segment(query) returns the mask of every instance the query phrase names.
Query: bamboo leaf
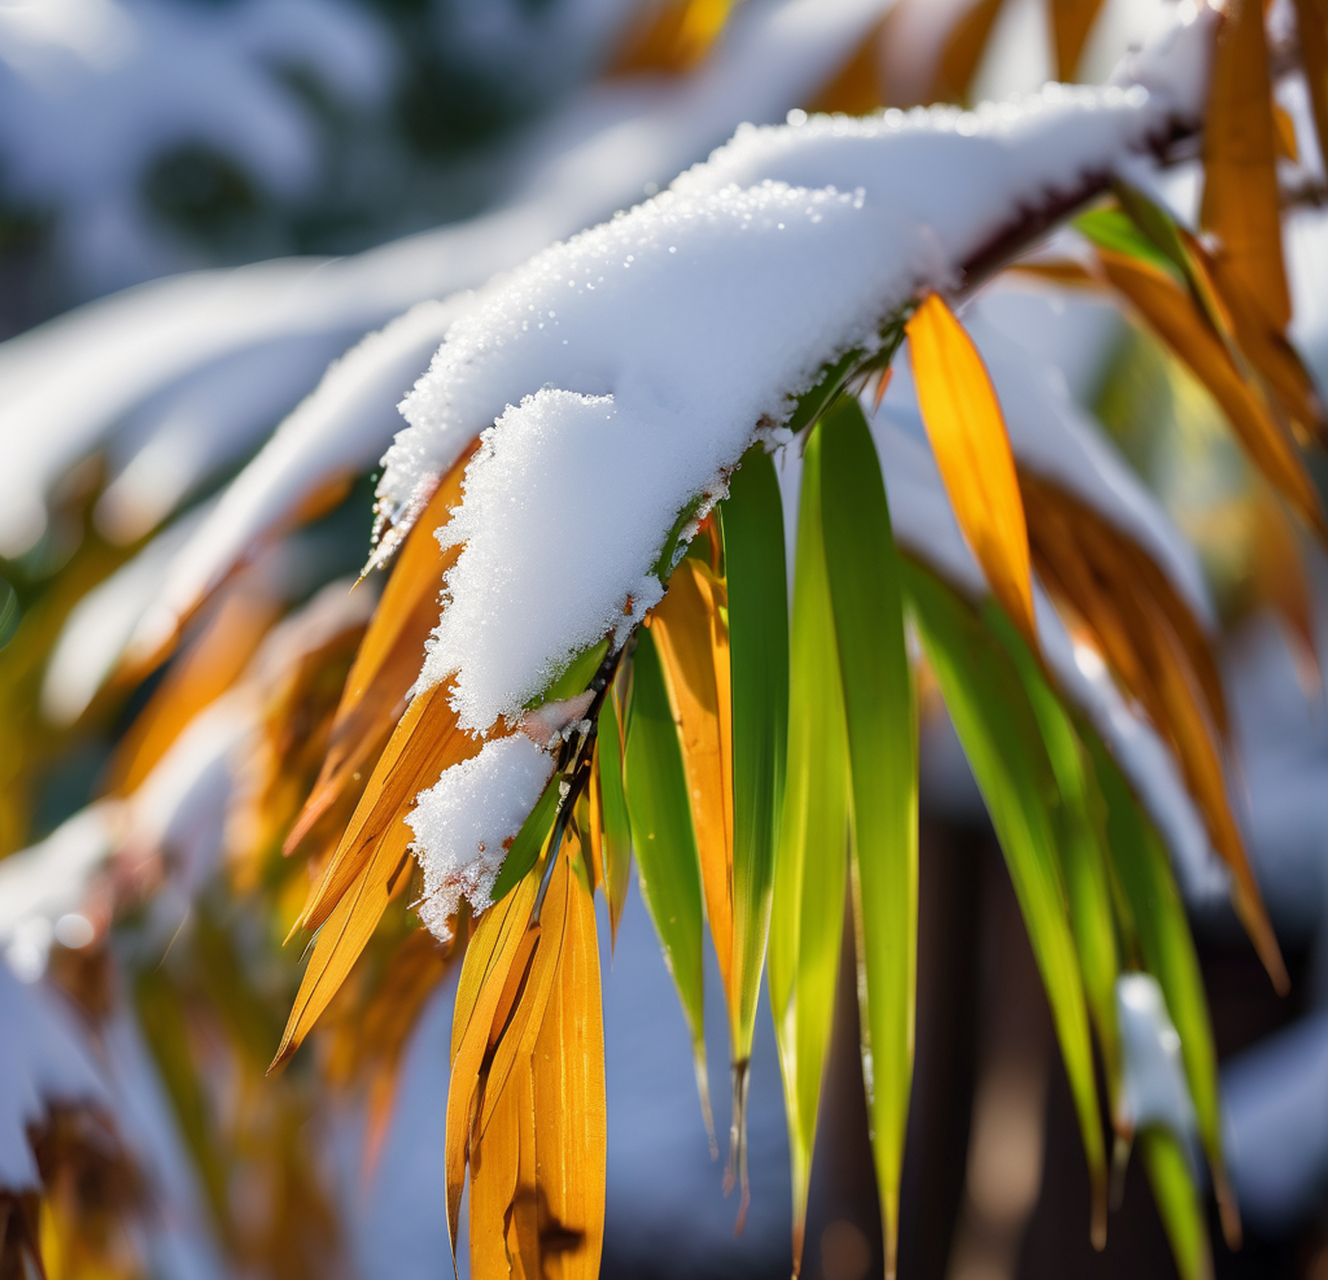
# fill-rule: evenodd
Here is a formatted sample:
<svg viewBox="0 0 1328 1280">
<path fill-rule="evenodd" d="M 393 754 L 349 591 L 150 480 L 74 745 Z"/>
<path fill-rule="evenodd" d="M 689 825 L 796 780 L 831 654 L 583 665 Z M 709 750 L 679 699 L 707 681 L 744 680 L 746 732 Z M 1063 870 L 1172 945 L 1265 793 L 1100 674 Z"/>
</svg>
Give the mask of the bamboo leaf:
<svg viewBox="0 0 1328 1280">
<path fill-rule="evenodd" d="M 1113 1108 L 1121 1096 L 1121 1053 L 1116 1012 L 1116 980 L 1121 970 L 1105 854 L 1105 806 L 1090 761 L 1069 715 L 1043 675 L 1041 668 L 1006 618 L 990 610 L 986 622 L 1003 643 L 1018 672 L 1038 725 L 1058 789 L 1059 801 L 1051 810 L 1061 868 L 1089 1011 L 1098 1037 Z"/>
<path fill-rule="evenodd" d="M 589 787 L 592 838 L 601 841 L 599 859 L 603 872 L 612 941 L 616 942 L 616 936 L 629 885 L 632 851 L 630 823 L 624 787 L 624 735 L 616 689 L 611 689 L 601 708 L 592 773 Z"/>
<path fill-rule="evenodd" d="M 1074 81 L 1085 42 L 1099 10 L 1102 0 L 1050 0 L 1050 16 L 1056 60 L 1056 78 L 1065 82 Z"/>
<path fill-rule="evenodd" d="M 1199 1129 L 1228 1233 L 1240 1231 L 1226 1176 L 1223 1156 L 1216 1056 L 1203 982 L 1186 915 L 1162 841 L 1143 812 L 1118 766 L 1092 728 L 1081 725 L 1081 736 L 1089 752 L 1107 805 L 1107 833 L 1111 858 L 1129 906 L 1132 925 L 1146 968 L 1160 984 L 1168 1011 L 1181 1039 L 1181 1055 Z"/>
<path fill-rule="evenodd" d="M 852 866 L 862 1011 L 864 1069 L 884 1227 L 887 1274 L 893 1274 L 896 1261 L 900 1182 L 913 1067 L 917 916 L 917 726 L 905 643 L 898 567 L 884 485 L 870 430 L 856 400 L 845 395 L 820 424 L 821 472 L 820 506 L 850 755 L 853 823 Z"/>
<path fill-rule="evenodd" d="M 533 942 L 528 924 L 537 887 L 534 876 L 528 876 L 516 890 L 481 917 L 465 953 L 454 1007 L 451 1052 L 452 1065 L 447 1098 L 446 1131 L 446 1186 L 449 1238 L 454 1252 L 462 1191 L 484 1060 L 491 1047 L 491 1035 L 512 969 L 528 958 Z"/>
<path fill-rule="evenodd" d="M 759 986 L 765 957 L 785 773 L 788 703 L 788 612 L 782 504 L 773 461 L 759 444 L 748 451 L 730 481 L 730 495 L 719 507 L 726 570 L 731 671 L 734 841 L 732 860 L 733 938 L 731 972 L 737 999 L 731 1004 L 730 1025 L 735 1101 L 731 1146 L 745 1190 L 745 1097 Z"/>
<path fill-rule="evenodd" d="M 906 322 L 919 404 L 938 467 L 958 522 L 995 595 L 1032 646 L 1037 649 L 1029 551 L 1025 517 L 1007 432 L 989 375 L 974 344 L 939 295 L 930 294 Z"/>
<path fill-rule="evenodd" d="M 631 713 L 625 753 L 626 798 L 642 896 L 653 921 L 680 998 L 691 1035 L 700 1096 L 708 1130 L 712 1129 L 705 1062 L 702 948 L 702 891 L 699 861 L 679 743 L 657 650 L 649 628 L 641 629 L 633 660 Z"/>
<path fill-rule="evenodd" d="M 769 948 L 769 987 L 784 1084 L 792 1172 L 794 1274 L 800 1271 L 810 1174 L 823 1069 L 829 1045 L 840 954 L 847 877 L 850 804 L 848 741 L 823 529 L 821 460 L 823 427 L 818 425 L 809 433 L 803 459 L 790 646 L 788 773 L 773 891 Z"/>
<path fill-rule="evenodd" d="M 409 691 L 417 679 L 426 641 L 437 620 L 442 578 L 458 556 L 460 547 L 440 548 L 435 532 L 460 502 L 462 479 L 478 442 L 466 449 L 441 482 L 402 546 L 349 673 L 331 732 L 328 749 L 317 780 L 286 840 L 285 851 L 290 852 L 353 783 L 355 773 L 371 768 L 405 706 Z"/>
<path fill-rule="evenodd" d="M 925 649 L 1000 840 L 1045 987 L 1079 1120 L 1092 1189 L 1092 1236 L 1098 1248 L 1106 1241 L 1106 1163 L 1094 1074 L 1085 993 L 1055 847 L 1056 833 L 1051 811 L 1058 801 L 1056 783 L 1037 722 L 1008 655 L 971 608 L 941 582 L 911 561 L 903 560 L 903 577 Z"/>
<path fill-rule="evenodd" d="M 1245 382 L 1225 346 L 1198 311 L 1189 295 L 1160 271 L 1106 249 L 1099 249 L 1099 258 L 1110 283 L 1135 306 L 1147 322 L 1213 395 L 1252 461 L 1322 539 L 1328 536 L 1316 490 L 1294 445 L 1253 390 Z"/>
<path fill-rule="evenodd" d="M 1157 1206 L 1168 1238 L 1181 1280 L 1208 1280 L 1214 1272 L 1204 1210 L 1185 1152 L 1174 1135 L 1161 1127 L 1150 1127 L 1138 1136 L 1138 1140 Z"/>
<path fill-rule="evenodd" d="M 973 0 L 954 25 L 944 43 L 930 87 L 928 101 L 946 101 L 962 103 L 966 101 L 970 84 L 979 64 L 1002 4 L 1002 0 Z"/>
<path fill-rule="evenodd" d="M 1285 328 L 1291 313 L 1282 249 L 1280 208 L 1276 169 L 1276 130 L 1273 117 L 1263 5 L 1257 0 L 1236 0 L 1228 9 L 1215 52 L 1203 145 L 1205 176 L 1200 222 L 1203 229 L 1218 238 L 1221 253 L 1280 330 Z"/>
<path fill-rule="evenodd" d="M 1321 154 L 1328 154 L 1328 0 L 1294 0 L 1302 61 Z"/>
<path fill-rule="evenodd" d="M 599 958 L 593 894 L 581 874 L 574 870 L 568 880 L 566 922 L 559 966 L 533 1051 L 533 1107 L 536 1120 L 536 1203 L 542 1267 L 535 1275 L 556 1280 L 595 1280 L 599 1273 L 604 1231 L 607 1143 L 603 1037 Z"/>
<path fill-rule="evenodd" d="M 723 618 L 728 604 L 725 586 L 703 562 L 688 556 L 674 569 L 665 598 L 653 612 L 651 634 L 657 646 L 673 715 L 678 728 L 700 862 L 706 911 L 723 984 L 733 1017 L 736 994 L 731 979 L 733 925 L 732 874 L 733 829 L 732 714 L 728 628 Z"/>
</svg>

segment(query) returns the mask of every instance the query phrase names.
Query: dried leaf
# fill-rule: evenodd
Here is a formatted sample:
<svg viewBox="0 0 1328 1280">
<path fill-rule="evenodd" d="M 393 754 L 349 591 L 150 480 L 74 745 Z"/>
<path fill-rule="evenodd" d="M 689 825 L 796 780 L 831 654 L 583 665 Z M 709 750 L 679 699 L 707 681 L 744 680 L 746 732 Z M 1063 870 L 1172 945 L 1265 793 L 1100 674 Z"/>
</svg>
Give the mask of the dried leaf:
<svg viewBox="0 0 1328 1280">
<path fill-rule="evenodd" d="M 406 698 L 419 673 L 427 637 L 437 621 L 442 578 L 459 554 L 459 548 L 440 549 L 435 533 L 461 499 L 461 483 L 476 445 L 470 446 L 442 481 L 403 545 L 351 669 L 333 725 L 328 751 L 318 778 L 286 842 L 286 852 L 293 850 L 361 772 L 370 770 L 406 704 Z"/>
<path fill-rule="evenodd" d="M 1189 294 L 1160 271 L 1107 249 L 1097 250 L 1108 280 L 1136 307 L 1150 325 L 1213 395 L 1254 464 L 1322 539 L 1328 535 L 1317 493 L 1294 445 L 1257 394 L 1246 384 L 1225 346 L 1199 312 Z"/>
<path fill-rule="evenodd" d="M 1025 517 L 1008 436 L 991 380 L 974 344 L 943 300 L 935 293 L 928 295 L 907 323 L 918 401 L 937 464 L 959 524 L 997 598 L 1030 644 L 1038 648 L 1032 596 L 1030 557 Z"/>
<path fill-rule="evenodd" d="M 1279 329 L 1284 329 L 1292 313 L 1282 250 L 1280 209 L 1276 170 L 1276 128 L 1273 117 L 1263 5 L 1259 0 L 1232 0 L 1221 30 L 1214 59 L 1204 139 L 1205 178 L 1200 221 L 1203 229 L 1218 238 L 1219 251 Z"/>
<path fill-rule="evenodd" d="M 1328 0 L 1294 0 L 1302 61 L 1321 152 L 1328 155 Z"/>
<path fill-rule="evenodd" d="M 1086 39 L 1101 6 L 1102 0 L 1050 0 L 1049 9 L 1056 63 L 1056 75 L 1059 80 L 1066 82 L 1074 81 Z"/>
</svg>

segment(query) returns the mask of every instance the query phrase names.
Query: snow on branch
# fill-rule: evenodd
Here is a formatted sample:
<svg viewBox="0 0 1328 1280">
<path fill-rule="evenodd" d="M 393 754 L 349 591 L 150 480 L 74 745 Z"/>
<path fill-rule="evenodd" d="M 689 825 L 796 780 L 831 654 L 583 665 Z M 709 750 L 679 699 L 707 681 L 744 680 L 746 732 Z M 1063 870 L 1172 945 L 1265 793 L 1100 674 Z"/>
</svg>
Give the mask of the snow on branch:
<svg viewBox="0 0 1328 1280">
<path fill-rule="evenodd" d="M 484 444 L 469 467 L 464 501 L 439 538 L 465 547 L 446 581 L 447 605 L 431 643 L 418 690 L 455 676 L 453 702 L 463 727 L 481 734 L 537 697 L 577 653 L 661 598 L 655 564 L 678 513 L 699 497 L 709 503 L 724 494 L 727 475 L 755 438 L 777 443 L 795 401 L 825 366 L 852 350 L 869 354 L 882 342 L 882 329 L 925 288 L 956 291 L 1104 186 L 1118 163 L 1198 125 L 1215 14 L 1190 10 L 1164 38 L 1104 87 L 1047 86 L 1035 95 L 966 112 L 951 107 L 889 112 L 864 119 L 795 116 L 786 127 L 748 128 L 657 198 L 544 253 L 488 289 L 456 324 L 402 408 L 409 423 L 387 455 L 379 493 L 380 559 L 420 513 L 437 477 L 480 431 Z"/>
</svg>

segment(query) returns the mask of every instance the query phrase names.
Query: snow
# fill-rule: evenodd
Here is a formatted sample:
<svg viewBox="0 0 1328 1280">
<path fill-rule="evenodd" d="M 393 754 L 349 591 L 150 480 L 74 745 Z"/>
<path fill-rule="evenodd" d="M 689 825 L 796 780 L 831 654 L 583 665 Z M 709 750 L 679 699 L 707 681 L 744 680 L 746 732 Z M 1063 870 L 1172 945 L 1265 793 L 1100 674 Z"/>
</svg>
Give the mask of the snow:
<svg viewBox="0 0 1328 1280">
<path fill-rule="evenodd" d="M 423 302 L 364 340 L 329 368 L 314 391 L 290 415 L 249 466 L 221 494 L 213 510 L 168 564 L 161 586 L 136 627 L 128 647 L 131 657 L 156 653 L 197 606 L 261 540 L 261 536 L 289 524 L 292 509 L 319 486 L 365 471 L 376 459 L 394 420 L 392 404 L 449 328 L 456 309 L 444 303 Z"/>
<path fill-rule="evenodd" d="M 388 451 L 379 490 L 379 522 L 387 549 L 419 513 L 437 477 L 480 430 L 486 443 L 468 469 L 465 498 L 445 539 L 467 544 L 448 579 L 448 601 L 422 674 L 421 689 L 456 674 L 453 702 L 463 726 L 480 733 L 539 693 L 577 651 L 615 625 L 629 605 L 659 592 L 646 580 L 675 516 L 692 498 L 722 496 L 726 475 L 762 427 L 779 423 L 819 368 L 852 347 L 873 348 L 880 323 L 924 286 L 951 288 L 965 263 L 1039 202 L 1072 192 L 1194 108 L 1194 86 L 1075 88 L 1050 85 L 1041 94 L 968 112 L 940 107 L 859 119 L 819 117 L 785 127 L 742 128 L 731 142 L 646 204 L 546 252 L 488 289 L 456 325 L 402 409 L 410 425 Z M 576 512 L 575 568 L 552 564 L 555 512 Z M 1165 56 L 1183 66 L 1207 35 L 1206 22 L 1178 28 Z M 1156 54 L 1135 69 L 1160 85 Z M 595 587 L 583 599 L 566 585 L 569 578 Z M 600 516 L 631 503 L 629 522 Z"/>
<path fill-rule="evenodd" d="M 1161 989 L 1153 976 L 1139 972 L 1122 973 L 1116 981 L 1116 1005 L 1122 1043 L 1124 1108 L 1135 1129 L 1156 1125 L 1167 1128 L 1185 1145 L 1195 1130 L 1195 1117 L 1180 1055 L 1181 1041 L 1169 1015 Z"/>
<path fill-rule="evenodd" d="M 553 758 L 521 733 L 487 742 L 475 757 L 446 769 L 435 786 L 420 794 L 407 820 L 416 835 L 412 847 L 424 875 L 424 894 L 417 908 L 422 921 L 442 942 L 451 939 L 450 921 L 464 896 L 478 913 L 491 905 L 490 894 L 511 843 L 538 799 L 553 770 Z"/>
<path fill-rule="evenodd" d="M 108 1091 L 73 1023 L 45 992 L 19 981 L 4 963 L 0 963 L 0 1053 L 0 1191 L 14 1193 L 41 1189 L 41 1178 L 28 1141 L 27 1127 L 40 1124 L 50 1103 L 105 1105 L 109 1100 Z"/>
<path fill-rule="evenodd" d="M 0 148 L 7 190 L 22 203 L 61 211 L 56 231 L 62 251 L 80 276 L 101 288 L 117 287 L 170 268 L 182 255 L 152 226 L 138 188 L 151 159 L 178 144 L 202 142 L 233 158 L 269 190 L 289 196 L 306 189 L 317 173 L 318 117 L 277 68 L 297 64 L 336 102 L 372 105 L 386 94 L 392 59 L 384 29 L 360 6 L 340 0 L 242 0 L 222 5 L 179 4 L 164 0 L 10 0 L 0 8 Z"/>
<path fill-rule="evenodd" d="M 635 83 L 596 87 L 577 98 L 533 139 L 522 156 L 530 174 L 506 205 L 479 217 L 404 239 L 346 260 L 286 259 L 225 271 L 198 272 L 144 285 L 82 308 L 0 346 L 0 433 L 7 464 L 0 472 L 0 555 L 17 556 L 35 544 L 46 526 L 44 497 L 68 467 L 116 433 L 126 414 L 162 388 L 235 351 L 298 335 L 367 332 L 422 300 L 478 285 L 552 242 L 638 200 L 649 183 L 661 183 L 728 135 L 741 119 L 775 120 L 815 91 L 850 52 L 887 0 L 785 0 L 736 20 L 731 37 L 698 72 L 647 94 Z M 326 478 L 318 435 L 304 433 L 255 463 L 254 488 L 303 481 L 303 497 Z M 245 508 L 251 522 L 231 540 L 243 548 L 267 532 L 274 517 L 270 504 Z M 423 358 L 381 402 L 385 413 L 424 364 Z M 385 422 L 374 453 L 387 446 L 393 428 Z M 210 536 L 200 554 L 215 555 Z"/>
</svg>

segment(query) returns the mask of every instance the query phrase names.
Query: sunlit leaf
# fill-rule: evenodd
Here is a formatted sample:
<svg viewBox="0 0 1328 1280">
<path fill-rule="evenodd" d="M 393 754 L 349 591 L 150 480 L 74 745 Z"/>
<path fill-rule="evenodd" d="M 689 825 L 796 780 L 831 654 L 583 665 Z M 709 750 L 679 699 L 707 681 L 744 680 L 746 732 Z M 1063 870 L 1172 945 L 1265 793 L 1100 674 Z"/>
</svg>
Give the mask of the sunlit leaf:
<svg viewBox="0 0 1328 1280">
<path fill-rule="evenodd" d="M 1221 30 L 1214 59 L 1204 139 L 1204 187 L 1200 219 L 1202 228 L 1217 238 L 1219 251 L 1279 329 L 1285 328 L 1291 313 L 1282 249 L 1280 205 L 1276 171 L 1276 132 L 1273 118 L 1263 4 L 1256 0 L 1233 0 Z"/>
<path fill-rule="evenodd" d="M 630 35 L 623 51 L 615 61 L 613 70 L 618 74 L 660 73 L 681 74 L 691 70 L 704 59 L 723 29 L 733 5 L 733 0 L 661 0 L 648 8 L 645 22 Z"/>
<path fill-rule="evenodd" d="M 713 1129 L 705 1064 L 702 944 L 702 887 L 698 855 L 678 737 L 656 648 L 649 628 L 643 628 L 633 658 L 633 687 L 625 759 L 626 798 L 642 896 L 653 920 L 688 1023 L 702 1107 L 708 1130 Z"/>
<path fill-rule="evenodd" d="M 1056 782 L 1032 708 L 1023 694 L 1017 670 L 975 611 L 938 580 L 911 561 L 903 560 L 903 577 L 925 649 L 1001 844 L 1047 994 L 1079 1122 L 1092 1188 L 1092 1236 L 1099 1248 L 1105 1242 L 1107 1177 L 1085 993 L 1056 850 L 1056 831 L 1052 811 L 1058 802 Z"/>
<path fill-rule="evenodd" d="M 773 893 L 768 959 L 770 996 L 784 1082 L 792 1172 L 795 1275 L 801 1265 L 810 1174 L 823 1070 L 830 1039 L 844 917 L 850 825 L 850 783 L 847 730 L 827 567 L 822 505 L 822 424 L 812 429 L 804 449 L 790 644 L 788 772 Z"/>
<path fill-rule="evenodd" d="M 459 555 L 459 548 L 440 548 L 435 533 L 461 501 L 461 483 L 475 446 L 470 447 L 442 479 L 431 500 L 403 544 L 350 671 L 333 726 L 328 751 L 317 780 L 286 842 L 287 851 L 292 850 L 353 781 L 357 772 L 371 770 L 394 725 L 405 709 L 408 692 L 418 677 L 427 637 L 438 620 L 438 602 L 443 576 Z"/>
<path fill-rule="evenodd" d="M 1283 495 L 1302 518 L 1323 537 L 1328 536 L 1316 490 L 1293 443 L 1244 379 L 1218 336 L 1206 324 L 1187 292 L 1158 270 L 1102 248 L 1098 254 L 1109 281 L 1139 310 L 1143 317 L 1212 394 L 1253 462 Z"/>
<path fill-rule="evenodd" d="M 788 609 L 782 504 L 773 461 L 759 444 L 748 451 L 730 481 L 730 494 L 720 507 L 728 596 L 729 641 L 731 668 L 734 839 L 732 861 L 733 936 L 731 982 L 737 997 L 731 1004 L 730 1033 L 734 1082 L 734 1120 L 730 1146 L 746 1196 L 745 1098 L 759 987 L 764 964 L 785 776 L 788 703 Z"/>
<path fill-rule="evenodd" d="M 821 515 L 851 764 L 853 829 L 852 868 L 859 967 L 863 1060 L 884 1229 L 887 1274 L 894 1271 L 899 1220 L 899 1192 L 913 1068 L 917 919 L 917 729 L 905 640 L 898 568 L 883 480 L 869 429 L 856 399 L 845 396 L 821 423 Z"/>
<path fill-rule="evenodd" d="M 737 994 L 732 989 L 733 912 L 732 857 L 733 846 L 732 713 L 726 585 L 701 561 L 690 556 L 681 561 L 670 578 L 668 592 L 652 616 L 651 635 L 655 642 L 679 734 L 701 870 L 706 910 L 722 982 L 731 1005 Z"/>
<path fill-rule="evenodd" d="M 1030 557 L 1024 513 L 1009 440 L 991 380 L 973 342 L 938 294 L 930 294 L 910 317 L 907 328 L 919 406 L 937 464 L 959 524 L 997 598 L 1033 647 L 1037 642 L 1032 597 Z"/>
</svg>

